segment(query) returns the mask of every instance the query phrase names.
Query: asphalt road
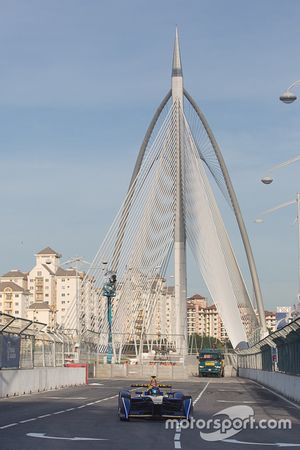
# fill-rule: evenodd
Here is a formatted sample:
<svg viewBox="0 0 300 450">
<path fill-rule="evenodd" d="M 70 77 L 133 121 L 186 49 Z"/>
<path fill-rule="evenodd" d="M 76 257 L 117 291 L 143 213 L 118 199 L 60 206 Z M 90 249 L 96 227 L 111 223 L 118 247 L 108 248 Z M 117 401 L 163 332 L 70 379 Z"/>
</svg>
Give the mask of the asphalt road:
<svg viewBox="0 0 300 450">
<path fill-rule="evenodd" d="M 119 389 L 130 386 L 130 380 L 91 380 L 89 385 L 29 395 L 16 398 L 0 400 L 0 450 L 7 450 L 70 450 L 95 450 L 122 450 L 126 449 L 147 450 L 180 448 L 185 449 L 229 449 L 300 448 L 300 407 L 279 397 L 265 388 L 253 382 L 235 378 L 218 379 L 210 378 L 196 379 L 186 382 L 176 382 L 172 386 L 192 395 L 194 402 L 194 420 L 193 429 L 165 429 L 165 422 L 136 419 L 126 422 L 120 422 L 117 415 L 117 397 Z M 249 417 L 253 411 L 255 424 L 240 430 L 241 422 L 230 422 L 229 417 Z M 275 428 L 281 419 L 291 420 L 291 429 L 284 430 Z M 205 421 L 222 418 L 223 433 L 220 432 L 220 424 L 209 424 Z M 260 420 L 265 421 L 262 426 L 266 426 L 266 420 L 271 420 L 269 425 L 276 429 L 262 429 Z M 197 420 L 201 430 L 197 428 Z"/>
</svg>

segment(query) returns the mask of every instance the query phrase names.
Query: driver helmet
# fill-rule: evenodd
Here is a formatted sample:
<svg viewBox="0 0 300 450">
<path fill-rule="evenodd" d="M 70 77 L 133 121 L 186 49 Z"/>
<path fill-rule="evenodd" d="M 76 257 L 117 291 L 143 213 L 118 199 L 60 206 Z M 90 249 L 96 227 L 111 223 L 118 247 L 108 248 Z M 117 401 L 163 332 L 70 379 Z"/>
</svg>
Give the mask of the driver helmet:
<svg viewBox="0 0 300 450">
<path fill-rule="evenodd" d="M 155 387 L 157 387 L 157 380 L 155 375 L 152 375 L 151 378 L 150 382 L 150 386 Z"/>
<path fill-rule="evenodd" d="M 150 390 L 150 395 L 155 396 L 159 396 L 160 394 L 159 388 L 157 387 L 152 387 Z"/>
</svg>

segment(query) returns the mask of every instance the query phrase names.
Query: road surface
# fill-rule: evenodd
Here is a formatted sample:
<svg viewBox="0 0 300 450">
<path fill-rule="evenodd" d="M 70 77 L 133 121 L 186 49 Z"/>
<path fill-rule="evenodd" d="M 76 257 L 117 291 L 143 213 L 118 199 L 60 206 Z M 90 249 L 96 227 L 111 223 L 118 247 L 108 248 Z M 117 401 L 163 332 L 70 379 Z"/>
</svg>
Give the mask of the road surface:
<svg viewBox="0 0 300 450">
<path fill-rule="evenodd" d="M 194 424 L 183 423 L 184 428 L 165 429 L 165 421 L 155 421 L 136 419 L 126 422 L 120 422 L 117 413 L 117 396 L 119 390 L 130 385 L 130 380 L 91 380 L 89 385 L 58 390 L 0 400 L 0 450 L 85 450 L 122 450 L 126 449 L 147 450 L 163 449 L 172 450 L 178 448 L 187 450 L 202 449 L 230 450 L 235 448 L 239 450 L 283 448 L 300 448 L 300 407 L 281 398 L 266 388 L 251 381 L 237 378 L 216 379 L 212 378 L 196 378 L 190 381 L 173 383 L 174 389 L 179 389 L 192 396 L 194 401 Z M 254 429 L 249 429 L 250 424 L 241 430 L 241 419 L 249 414 L 253 411 L 255 422 Z M 211 428 L 217 424 L 206 422 L 217 418 L 227 420 L 225 428 L 221 432 L 220 427 Z M 289 419 L 291 429 L 278 429 L 278 420 Z M 273 429 L 261 429 L 261 420 L 268 423 Z M 234 423 L 229 421 L 230 418 L 241 418 Z M 187 424 L 194 429 L 186 429 Z"/>
</svg>

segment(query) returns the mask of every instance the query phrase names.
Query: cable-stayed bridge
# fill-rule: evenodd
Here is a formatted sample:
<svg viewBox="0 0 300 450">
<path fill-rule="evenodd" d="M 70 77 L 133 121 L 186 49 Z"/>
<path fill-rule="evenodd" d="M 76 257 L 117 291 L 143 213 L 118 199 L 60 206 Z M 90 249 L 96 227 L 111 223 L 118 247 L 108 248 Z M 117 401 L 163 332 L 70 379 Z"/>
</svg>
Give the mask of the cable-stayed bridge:
<svg viewBox="0 0 300 450">
<path fill-rule="evenodd" d="M 255 264 L 249 240 L 238 202 L 220 149 L 204 115 L 194 100 L 184 87 L 178 33 L 176 29 L 172 68 L 171 88 L 160 104 L 150 124 L 139 152 L 128 190 L 123 203 L 85 276 L 80 297 L 74 300 L 64 325 L 65 329 L 76 329 L 79 334 L 92 333 L 97 337 L 100 347 L 104 353 L 108 345 L 108 335 L 112 336 L 112 348 L 115 359 L 119 361 L 129 345 L 134 346 L 136 355 L 150 352 L 159 341 L 175 355 L 182 357 L 187 353 L 187 328 L 186 305 L 187 292 L 186 245 L 190 248 L 200 272 L 221 317 L 234 347 L 243 342 L 253 342 L 259 340 L 266 332 L 263 303 Z M 235 216 L 244 246 L 252 282 L 258 314 L 257 318 L 209 179 L 214 179 Z M 175 288 L 175 294 L 172 306 L 172 326 L 158 336 L 153 326 L 158 304 L 166 289 L 165 278 L 169 265 L 173 265 Z M 112 322 L 108 319 L 107 306 L 102 290 L 107 270 L 117 273 L 117 293 L 112 305 Z"/>
</svg>

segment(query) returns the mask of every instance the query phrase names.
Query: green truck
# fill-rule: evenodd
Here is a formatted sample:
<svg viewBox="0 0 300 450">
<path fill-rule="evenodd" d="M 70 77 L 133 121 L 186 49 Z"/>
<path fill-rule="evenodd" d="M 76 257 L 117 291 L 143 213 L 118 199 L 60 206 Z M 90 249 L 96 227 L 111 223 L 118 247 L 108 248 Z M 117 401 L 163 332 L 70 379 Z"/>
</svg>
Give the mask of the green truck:
<svg viewBox="0 0 300 450">
<path fill-rule="evenodd" d="M 199 362 L 198 367 L 198 371 L 199 377 L 208 376 L 213 375 L 219 377 L 224 377 L 224 356 L 221 350 L 215 349 L 204 349 L 199 352 L 199 354 L 197 358 Z"/>
</svg>

